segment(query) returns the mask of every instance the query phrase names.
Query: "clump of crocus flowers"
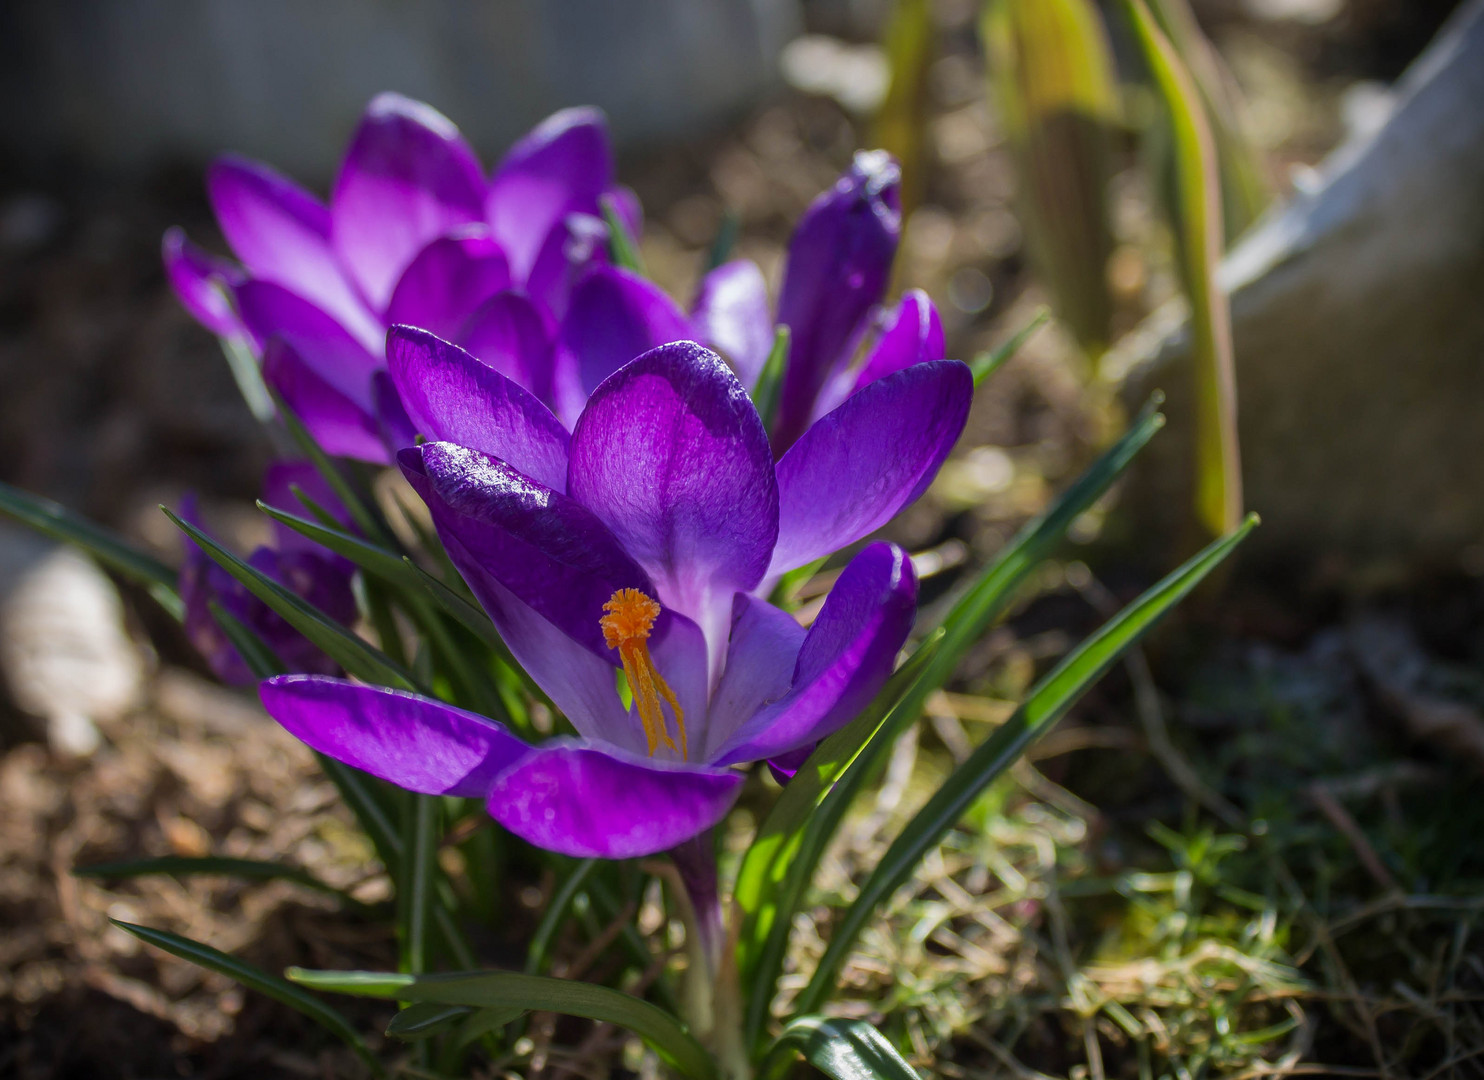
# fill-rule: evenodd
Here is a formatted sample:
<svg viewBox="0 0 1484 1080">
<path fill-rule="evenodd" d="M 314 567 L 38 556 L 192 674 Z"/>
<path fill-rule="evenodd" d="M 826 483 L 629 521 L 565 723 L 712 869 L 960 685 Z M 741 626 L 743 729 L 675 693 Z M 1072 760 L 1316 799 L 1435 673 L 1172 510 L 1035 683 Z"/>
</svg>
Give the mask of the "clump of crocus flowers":
<svg viewBox="0 0 1484 1080">
<path fill-rule="evenodd" d="M 240 267 L 201 253 L 174 230 L 166 238 L 166 267 L 184 303 L 213 331 L 246 340 L 263 361 L 263 377 L 330 453 L 395 462 L 430 508 L 440 541 L 517 658 L 587 742 L 582 745 L 503 746 L 473 772 L 492 785 L 491 814 L 534 843 L 571 854 L 627 856 L 662 850 L 717 822 L 734 796 L 739 776 L 724 766 L 763 758 L 785 764 L 849 718 L 882 684 L 911 625 L 916 580 L 901 550 L 877 546 L 856 557 L 808 632 L 766 599 L 781 577 L 868 536 L 924 491 L 961 432 L 973 391 L 967 367 L 942 358 L 943 332 L 930 300 L 911 292 L 892 310 L 882 303 L 900 230 L 897 167 L 885 153 L 863 153 L 805 215 L 790 247 L 777 309 L 790 340 L 770 432 L 751 399 L 776 338 L 763 274 L 751 261 L 727 262 L 703 278 L 689 315 L 643 276 L 609 262 L 603 209 L 631 205 L 615 185 L 602 119 L 590 109 L 560 112 L 518 143 L 487 181 L 452 124 L 425 106 L 385 94 L 369 107 L 343 161 L 328 208 L 269 168 L 229 157 L 212 168 L 208 190 Z M 377 718 L 378 690 L 288 677 L 264 689 L 270 711 L 315 748 L 415 790 L 469 791 L 466 777 L 427 777 L 407 746 L 378 761 L 355 748 L 350 716 L 381 740 L 392 721 Z M 690 776 L 694 792 L 665 774 L 640 826 L 606 812 L 598 771 L 627 788 L 660 764 Z M 200 587 L 191 591 L 199 639 L 213 639 Z M 538 806 L 528 790 L 553 791 L 557 771 L 569 796 Z M 575 818 L 609 821 L 614 840 L 588 835 Z M 621 705 L 612 669 L 624 670 L 634 705 Z M 396 724 L 419 716 L 406 698 L 394 699 Z M 296 659 L 294 668 L 323 677 L 324 665 Z M 468 737 L 483 746 L 490 725 L 477 723 Z M 335 693 L 358 705 L 331 711 Z M 606 640 L 630 622 L 644 630 Z"/>
<path fill-rule="evenodd" d="M 993 365 L 945 359 L 944 329 L 928 296 L 914 289 L 885 302 L 901 226 L 898 166 L 883 152 L 862 152 L 803 215 L 790 242 L 775 303 L 758 266 L 738 259 L 709 270 L 684 306 L 646 278 L 630 255 L 642 222 L 633 194 L 617 185 L 601 114 L 566 109 L 521 139 L 487 176 L 451 122 L 423 104 L 386 94 L 370 103 L 325 203 L 265 166 L 229 157 L 211 168 L 207 189 L 234 260 L 204 253 L 174 230 L 165 237 L 165 268 L 184 305 L 259 377 L 311 461 L 281 463 L 268 474 L 262 506 L 280 525 L 273 544 L 240 561 L 183 517 L 194 539 L 174 593 L 144 560 L 106 556 L 148 578 L 224 681 L 258 678 L 266 711 L 323 757 L 398 886 L 402 974 L 301 973 L 321 987 L 419 1002 L 387 1030 L 412 1039 L 457 1022 L 449 1059 L 534 1007 L 626 1023 L 691 1080 L 778 1075 L 781 1048 L 797 1047 L 834 1076 L 912 1072 L 874 1027 L 814 1016 L 861 924 L 985 786 L 1144 630 L 1216 565 L 1251 523 L 1170 575 L 1103 632 L 1092 660 L 1075 653 L 942 787 L 871 873 L 776 1040 L 768 1031 L 791 924 L 827 838 L 881 754 L 1069 523 L 1101 496 L 1160 422 L 1152 411 L 946 615 L 941 630 L 912 643 L 918 580 L 906 551 L 871 537 L 926 490 L 965 427 L 976 384 Z M 439 871 L 440 823 L 469 806 L 532 848 L 583 859 L 561 892 L 570 900 L 594 866 L 669 853 L 691 954 L 684 1021 L 611 988 L 539 977 L 543 945 L 533 941 L 526 975 L 492 971 L 428 976 L 427 927 L 436 925 L 450 956 L 463 956 L 458 929 L 428 885 Z M 713 840 L 756 762 L 788 787 L 741 862 L 728 914 Z M 429 525 L 405 522 L 417 541 L 398 541 L 366 491 L 373 466 L 392 466 L 420 500 Z M 843 553 L 826 596 L 805 615 L 791 600 L 800 581 Z M 388 597 L 421 637 L 407 647 Z M 316 1005 L 309 1012 L 343 1037 L 349 1028 Z M 360 773 L 415 794 L 388 797 Z M 383 652 L 357 631 L 370 614 Z M 801 825 L 814 808 L 823 816 L 817 834 Z M 552 705 L 556 727 L 531 719 Z"/>
</svg>

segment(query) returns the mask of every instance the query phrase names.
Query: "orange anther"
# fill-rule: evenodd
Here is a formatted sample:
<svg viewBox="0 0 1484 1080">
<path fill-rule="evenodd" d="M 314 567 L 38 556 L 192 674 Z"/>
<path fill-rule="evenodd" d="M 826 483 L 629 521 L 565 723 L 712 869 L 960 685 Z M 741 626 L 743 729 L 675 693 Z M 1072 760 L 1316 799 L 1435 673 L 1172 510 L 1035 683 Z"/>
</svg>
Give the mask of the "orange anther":
<svg viewBox="0 0 1484 1080">
<path fill-rule="evenodd" d="M 606 645 L 618 650 L 648 742 L 648 753 L 653 756 L 661 743 L 686 758 L 687 751 L 683 712 L 673 692 L 655 667 L 646 643 L 661 609 L 658 602 L 637 589 L 625 588 L 616 591 L 605 604 L 600 623 Z M 668 733 L 661 700 L 669 705 L 674 715 L 679 742 L 678 748 Z"/>
</svg>

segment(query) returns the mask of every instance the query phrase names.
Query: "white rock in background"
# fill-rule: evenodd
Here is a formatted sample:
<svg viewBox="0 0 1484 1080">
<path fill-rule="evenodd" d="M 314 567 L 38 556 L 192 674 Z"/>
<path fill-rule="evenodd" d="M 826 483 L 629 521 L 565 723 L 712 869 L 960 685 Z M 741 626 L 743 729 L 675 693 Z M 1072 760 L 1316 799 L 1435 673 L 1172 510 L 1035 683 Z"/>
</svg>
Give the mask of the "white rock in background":
<svg viewBox="0 0 1484 1080">
<path fill-rule="evenodd" d="M 0 529 L 0 672 L 17 708 L 44 721 L 49 743 L 60 752 L 79 756 L 91 753 L 100 742 L 96 722 L 117 719 L 140 701 L 144 671 L 140 651 L 124 630 L 122 605 L 114 584 L 91 560 L 69 548 L 59 547 L 28 533 Z"/>
<path fill-rule="evenodd" d="M 375 93 L 391 89 L 428 102 L 452 118 L 488 161 L 539 119 L 562 106 L 590 103 L 607 110 L 618 142 L 625 145 L 675 139 L 712 129 L 751 107 L 774 84 L 777 53 L 799 31 L 799 0 L 501 0 L 497 3 L 437 0 L 367 3 L 362 0 L 191 0 L 50 0 L 44 3 L 0 4 L 5 84 L 25 106 L 0 110 L 0 152 L 37 166 L 60 160 L 146 170 L 162 161 L 208 158 L 229 149 L 269 161 L 301 180 L 329 180 L 360 111 Z"/>
<path fill-rule="evenodd" d="M 1244 554 L 1289 566 L 1320 559 L 1348 569 L 1355 578 L 1449 564 L 1484 547 L 1484 269 L 1484 0 L 1467 0 L 1399 82 L 1387 102 L 1368 89 L 1349 101 L 1355 139 L 1331 154 L 1307 187 L 1255 226 L 1226 256 L 1220 276 L 1231 297 L 1244 484 L 1248 505 L 1264 518 Z M 1107 358 L 1105 371 L 1128 370 L 1125 399 L 1135 409 L 1155 387 L 1166 390 L 1169 428 L 1142 457 L 1130 499 L 1151 537 L 1175 535 L 1189 498 L 1189 340 L 1182 323 L 1162 310 Z"/>
</svg>

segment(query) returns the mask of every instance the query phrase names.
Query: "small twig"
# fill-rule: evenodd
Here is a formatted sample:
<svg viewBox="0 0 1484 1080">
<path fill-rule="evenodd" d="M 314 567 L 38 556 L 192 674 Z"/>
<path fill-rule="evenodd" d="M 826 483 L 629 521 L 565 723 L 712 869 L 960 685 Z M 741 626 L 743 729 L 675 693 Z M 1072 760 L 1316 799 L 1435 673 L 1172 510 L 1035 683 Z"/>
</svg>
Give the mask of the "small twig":
<svg viewBox="0 0 1484 1080">
<path fill-rule="evenodd" d="M 1388 870 L 1354 818 L 1321 782 L 1308 785 L 1307 793 L 1310 800 L 1320 812 L 1348 842 L 1360 863 L 1370 876 L 1387 892 L 1393 894 L 1402 894 L 1403 890 Z"/>
</svg>

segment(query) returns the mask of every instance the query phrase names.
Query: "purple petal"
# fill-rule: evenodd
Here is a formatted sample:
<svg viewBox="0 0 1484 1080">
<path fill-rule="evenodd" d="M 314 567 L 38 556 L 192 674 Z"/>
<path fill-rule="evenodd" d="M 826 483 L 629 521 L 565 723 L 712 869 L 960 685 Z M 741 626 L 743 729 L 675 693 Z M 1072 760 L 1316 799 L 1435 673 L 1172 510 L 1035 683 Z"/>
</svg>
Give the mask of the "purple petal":
<svg viewBox="0 0 1484 1080">
<path fill-rule="evenodd" d="M 792 780 L 818 744 L 812 742 L 773 758 L 768 759 L 767 765 L 775 781 L 781 786 L 785 786 Z"/>
<path fill-rule="evenodd" d="M 253 277 L 280 285 L 327 311 L 369 349 L 379 347 L 382 328 L 345 277 L 330 242 L 330 217 L 323 204 L 291 181 L 263 165 L 228 155 L 213 164 L 207 175 L 207 192 L 222 231 L 238 258 Z"/>
<path fill-rule="evenodd" d="M 389 371 L 379 370 L 372 375 L 373 410 L 381 439 L 390 458 L 394 460 L 397 452 L 416 443 L 417 432 L 406 412 Z"/>
<path fill-rule="evenodd" d="M 761 580 L 777 537 L 777 488 L 766 433 L 744 389 L 717 355 L 689 341 L 655 348 L 621 369 L 597 388 L 575 428 L 570 449 L 568 491 L 611 529 L 621 544 L 655 578 L 661 602 L 696 620 L 711 646 L 713 680 L 720 674 L 734 591 L 749 591 Z"/>
<path fill-rule="evenodd" d="M 184 608 L 183 630 L 219 679 L 232 685 L 251 685 L 256 679 L 211 612 L 211 604 L 216 603 L 258 636 L 287 668 L 294 671 L 329 674 L 339 671 L 334 662 L 187 538 L 184 542 L 184 557 L 179 578 L 179 588 Z M 250 565 L 291 590 L 336 621 L 348 624 L 357 614 L 349 580 L 354 567 L 321 549 L 276 551 L 261 546 L 246 559 Z M 200 528 L 194 496 L 188 495 L 181 505 L 181 517 Z"/>
<path fill-rule="evenodd" d="M 504 253 L 482 225 L 470 225 L 432 241 L 415 256 L 397 283 L 386 309 L 385 321 L 388 325 L 403 324 L 416 326 L 448 339 L 456 336 L 471 313 L 490 297 L 510 285 L 509 267 Z"/>
<path fill-rule="evenodd" d="M 566 215 L 549 232 L 525 281 L 525 289 L 530 297 L 555 318 L 562 318 L 568 309 L 572 292 L 576 284 L 590 267 L 608 264 L 608 230 L 602 219 L 591 214 L 574 212 Z"/>
<path fill-rule="evenodd" d="M 384 310 L 397 282 L 415 255 L 435 238 L 483 217 L 483 174 L 477 160 L 451 121 L 429 106 L 392 93 L 382 93 L 371 101 L 353 138 L 334 186 L 331 202 L 332 234 L 334 250 L 375 310 Z"/>
<path fill-rule="evenodd" d="M 742 384 L 751 392 L 770 352 L 774 333 L 765 280 L 759 267 L 750 260 L 734 260 L 714 269 L 703 278 L 692 310 L 692 319 L 699 340 L 718 351 L 730 364 Z"/>
<path fill-rule="evenodd" d="M 707 739 L 701 760 L 710 760 L 742 724 L 767 704 L 782 698 L 790 689 L 794 671 L 806 632 L 792 616 L 769 603 L 739 593 L 736 597 L 726 665 L 711 702 L 707 723 Z"/>
<path fill-rule="evenodd" d="M 249 280 L 236 288 L 235 299 L 245 327 L 263 347 L 274 337 L 286 341 L 320 377 L 369 414 L 373 405 L 370 382 L 372 373 L 383 366 L 380 358 L 384 348 L 384 333 L 372 352 L 367 349 L 327 312 L 285 288 L 265 281 Z"/>
<path fill-rule="evenodd" d="M 229 261 L 212 256 L 186 239 L 183 229 L 171 228 L 164 234 L 162 252 L 167 278 L 178 298 L 190 314 L 209 330 L 220 337 L 242 337 L 245 333 L 229 297 L 230 288 L 245 279 L 241 269 Z"/>
<path fill-rule="evenodd" d="M 964 428 L 973 394 L 972 378 L 967 366 L 957 361 L 938 360 L 914 365 L 867 386 L 813 425 L 777 463 L 780 504 L 779 536 L 769 573 L 775 575 L 811 562 L 874 532 L 925 491 Z"/>
<path fill-rule="evenodd" d="M 264 381 L 277 392 L 327 454 L 386 465 L 390 461 L 376 417 L 363 405 L 324 378 L 317 369 L 309 365 L 300 352 L 283 339 L 276 337 L 270 340 L 263 359 Z"/>
<path fill-rule="evenodd" d="M 441 536 L 459 541 L 473 561 L 474 576 L 465 576 L 480 599 L 483 578 L 493 579 L 563 632 L 612 665 L 618 658 L 606 644 L 599 625 L 604 605 L 619 588 L 634 588 L 656 597 L 655 585 L 597 517 L 574 499 L 541 484 L 503 462 L 476 451 L 449 443 L 429 443 L 399 453 L 401 469 L 432 511 Z"/>
<path fill-rule="evenodd" d="M 671 610 L 663 612 L 649 643 L 650 653 L 656 669 L 675 695 L 682 710 L 686 729 L 686 747 L 690 761 L 701 761 L 709 727 L 708 706 L 709 690 L 707 640 L 695 622 Z M 642 723 L 636 709 L 631 709 L 630 731 L 642 733 Z M 670 757 L 674 753 L 660 746 L 656 756 Z M 647 743 L 641 739 L 634 750 L 647 751 Z M 669 725 L 669 710 L 665 709 L 666 721 Z"/>
<path fill-rule="evenodd" d="M 732 805 L 743 778 L 733 771 L 654 761 L 577 742 L 555 741 L 545 744 L 498 778 L 487 802 L 492 818 L 536 846 L 575 857 L 632 858 L 665 851 L 717 824 Z"/>
<path fill-rule="evenodd" d="M 439 532 L 450 558 L 475 593 L 517 661 L 551 699 L 583 737 L 641 754 L 647 747 L 641 723 L 624 709 L 618 694 L 613 659 L 600 658 L 510 592 L 469 553 L 450 530 Z"/>
<path fill-rule="evenodd" d="M 865 361 L 856 384 L 858 389 L 911 365 L 944 358 L 944 333 L 940 317 L 930 298 L 923 290 L 914 289 L 904 293 L 893 318 L 880 340 Z"/>
<path fill-rule="evenodd" d="M 792 689 L 782 699 L 758 712 L 732 735 L 713 760 L 717 765 L 773 758 L 825 737 L 853 718 L 871 699 L 890 676 L 896 655 L 912 626 L 916 607 L 917 584 L 909 556 L 897 546 L 878 542 L 863 549 L 845 568 L 804 640 L 795 669 Z"/>
<path fill-rule="evenodd" d="M 568 433 L 561 423 L 529 392 L 463 350 L 423 330 L 399 325 L 389 330 L 387 348 L 389 370 L 401 400 L 415 429 L 433 441 L 456 443 L 495 457 L 549 488 L 562 493 L 566 486 Z"/>
<path fill-rule="evenodd" d="M 626 269 L 599 265 L 589 270 L 573 290 L 568 310 L 560 329 L 558 349 L 572 357 L 585 395 L 591 395 L 598 385 L 621 367 L 657 346 L 687 339 L 692 332 L 687 319 L 670 297 L 648 280 Z"/>
<path fill-rule="evenodd" d="M 830 190 L 817 198 L 801 219 L 791 240 L 779 300 L 778 321 L 792 328 L 791 346 L 782 388 L 774 442 L 780 451 L 787 449 L 807 428 L 817 395 L 837 366 L 848 361 L 847 348 L 857 337 L 872 307 L 880 301 L 886 289 L 900 231 L 899 168 L 885 151 L 857 152 L 853 165 Z"/>
<path fill-rule="evenodd" d="M 505 291 L 493 296 L 471 315 L 458 335 L 457 342 L 469 353 L 496 371 L 527 389 L 546 405 L 553 404 L 552 359 L 555 331 L 546 316 L 529 298 L 519 292 Z"/>
<path fill-rule="evenodd" d="M 830 380 L 816 401 L 815 416 L 820 417 L 831 411 L 851 394 L 878 380 L 914 364 L 942 359 L 944 355 L 944 336 L 938 312 L 925 292 L 915 289 L 904 294 L 900 303 L 893 312 L 879 338 L 859 369 L 842 371 Z"/>
<path fill-rule="evenodd" d="M 296 550 L 277 551 L 259 548 L 270 556 L 259 568 L 336 622 L 346 626 L 354 621 L 358 613 L 351 582 L 355 565 L 326 551 L 319 552 Z M 312 643 L 264 605 L 263 609 L 284 628 L 280 639 L 264 636 L 292 672 L 338 672 L 339 668 Z M 285 636 L 293 647 L 287 649 L 280 643 Z"/>
<path fill-rule="evenodd" d="M 415 694 L 319 676 L 290 675 L 270 678 L 259 685 L 264 709 L 287 730 L 316 751 L 413 792 L 485 798 L 499 774 L 532 752 L 530 747 L 499 724 L 487 718 Z"/>
<path fill-rule="evenodd" d="M 600 195 L 610 186 L 613 165 L 603 113 L 591 108 L 571 108 L 555 113 L 516 143 L 510 150 L 491 177 L 485 202 L 487 220 L 509 255 L 517 281 L 529 276 L 548 237 L 569 213 L 578 212 L 598 216 Z"/>
<path fill-rule="evenodd" d="M 255 680 L 245 662 L 232 645 L 210 610 L 210 602 L 217 601 L 240 619 L 238 605 L 226 601 L 240 599 L 230 593 L 237 580 L 223 570 L 189 537 L 182 534 L 182 561 L 178 578 L 178 588 L 183 608 L 182 626 L 187 637 L 218 679 L 230 685 L 249 685 Z M 182 519 L 198 527 L 203 527 L 194 493 L 188 493 L 181 501 L 179 513 Z M 250 596 L 244 587 L 236 591 L 244 597 Z"/>
</svg>

